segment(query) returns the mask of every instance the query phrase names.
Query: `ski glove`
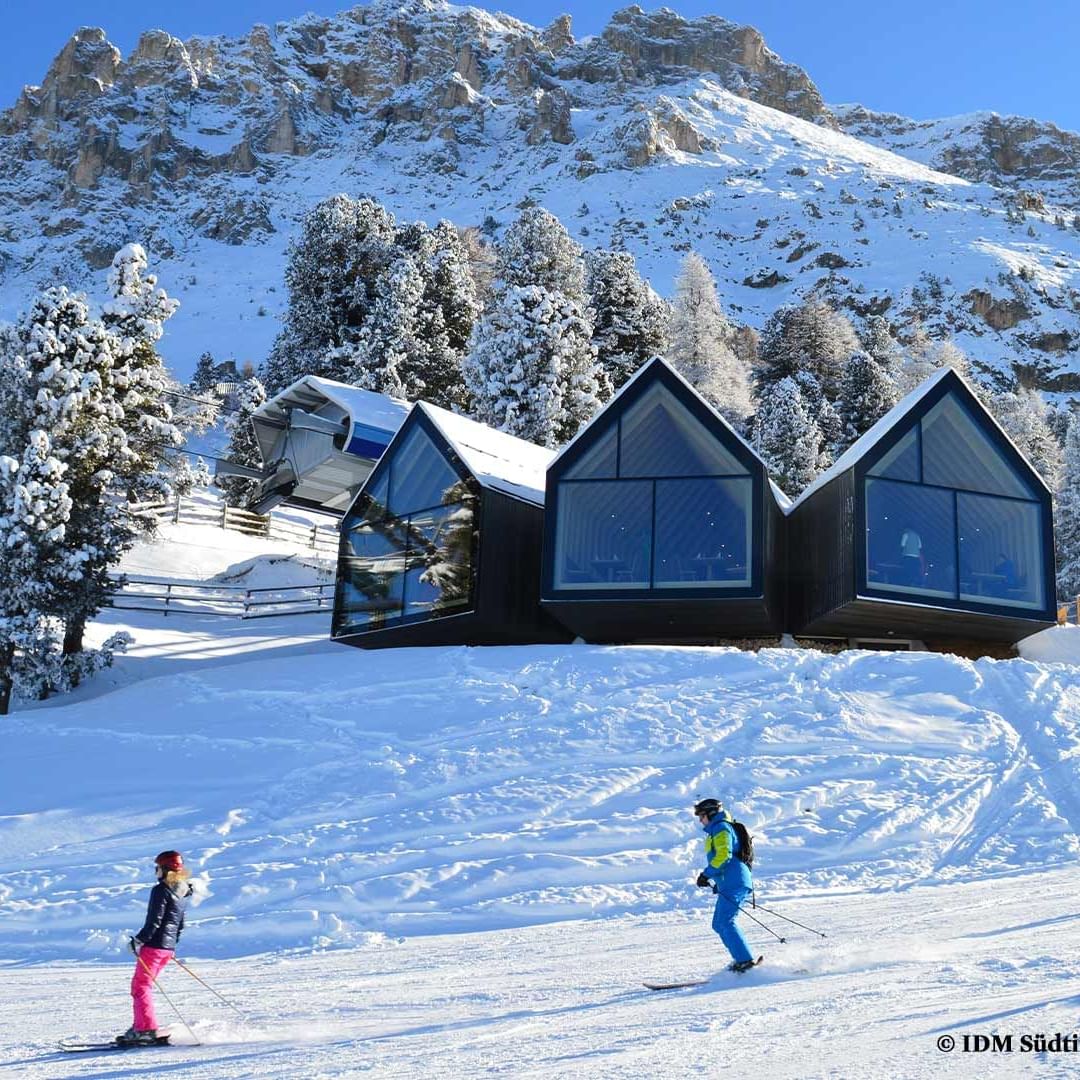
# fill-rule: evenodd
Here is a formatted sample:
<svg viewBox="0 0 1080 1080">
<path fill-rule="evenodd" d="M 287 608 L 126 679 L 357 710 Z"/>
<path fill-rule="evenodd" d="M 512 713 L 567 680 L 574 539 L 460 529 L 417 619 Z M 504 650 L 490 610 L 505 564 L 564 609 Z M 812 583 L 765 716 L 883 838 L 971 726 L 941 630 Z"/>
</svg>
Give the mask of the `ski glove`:
<svg viewBox="0 0 1080 1080">
<path fill-rule="evenodd" d="M 698 876 L 696 880 L 696 885 L 699 887 L 712 887 L 712 882 L 703 870 Z"/>
<path fill-rule="evenodd" d="M 141 950 L 143 943 L 136 937 L 131 937 L 129 940 L 130 948 L 134 955 L 138 956 Z"/>
</svg>

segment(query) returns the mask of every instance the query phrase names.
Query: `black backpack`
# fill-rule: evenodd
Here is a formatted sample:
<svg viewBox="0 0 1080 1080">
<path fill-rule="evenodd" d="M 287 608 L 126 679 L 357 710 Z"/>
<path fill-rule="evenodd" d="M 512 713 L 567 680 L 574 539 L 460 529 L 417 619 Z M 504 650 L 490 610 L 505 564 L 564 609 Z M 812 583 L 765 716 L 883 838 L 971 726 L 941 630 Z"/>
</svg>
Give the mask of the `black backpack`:
<svg viewBox="0 0 1080 1080">
<path fill-rule="evenodd" d="M 732 820 L 730 824 L 738 840 L 739 850 L 736 857 L 750 868 L 753 866 L 754 856 L 753 838 L 743 823 Z"/>
</svg>

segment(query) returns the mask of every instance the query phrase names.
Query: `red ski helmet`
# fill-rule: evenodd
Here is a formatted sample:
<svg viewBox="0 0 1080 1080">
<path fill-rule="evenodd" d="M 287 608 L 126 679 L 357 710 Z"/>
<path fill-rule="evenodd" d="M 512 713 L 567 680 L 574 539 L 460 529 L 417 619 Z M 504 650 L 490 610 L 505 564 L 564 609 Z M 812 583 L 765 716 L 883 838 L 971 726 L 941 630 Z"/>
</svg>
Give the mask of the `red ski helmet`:
<svg viewBox="0 0 1080 1080">
<path fill-rule="evenodd" d="M 167 850 L 158 854 L 155 859 L 155 865 L 160 867 L 166 871 L 179 871 L 183 869 L 183 860 L 180 852 L 173 850 Z"/>
</svg>

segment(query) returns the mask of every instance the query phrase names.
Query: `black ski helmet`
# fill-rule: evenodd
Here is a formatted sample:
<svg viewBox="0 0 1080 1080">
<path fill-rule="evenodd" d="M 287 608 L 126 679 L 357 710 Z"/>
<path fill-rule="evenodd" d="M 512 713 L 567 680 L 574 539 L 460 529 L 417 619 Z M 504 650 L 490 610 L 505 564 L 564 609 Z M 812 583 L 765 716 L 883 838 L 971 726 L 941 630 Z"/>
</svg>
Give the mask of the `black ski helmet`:
<svg viewBox="0 0 1080 1080">
<path fill-rule="evenodd" d="M 712 798 L 708 798 L 698 801 L 694 806 L 693 811 L 696 817 L 703 814 L 708 815 L 710 818 L 722 810 L 722 805 L 719 800 Z"/>
</svg>

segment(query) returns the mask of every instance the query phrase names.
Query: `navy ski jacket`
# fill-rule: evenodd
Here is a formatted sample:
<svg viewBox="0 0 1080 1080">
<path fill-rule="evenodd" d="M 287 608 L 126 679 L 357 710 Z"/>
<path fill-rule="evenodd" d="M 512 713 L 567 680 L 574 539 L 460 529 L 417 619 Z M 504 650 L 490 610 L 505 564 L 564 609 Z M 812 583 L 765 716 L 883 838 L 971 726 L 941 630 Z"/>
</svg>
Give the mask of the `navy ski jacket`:
<svg viewBox="0 0 1080 1080">
<path fill-rule="evenodd" d="M 151 891 L 145 924 L 136 936 L 136 941 L 142 945 L 165 950 L 175 950 L 184 926 L 185 910 L 193 890 L 190 884 L 181 884 L 178 892 L 162 882 L 158 882 Z"/>
</svg>

